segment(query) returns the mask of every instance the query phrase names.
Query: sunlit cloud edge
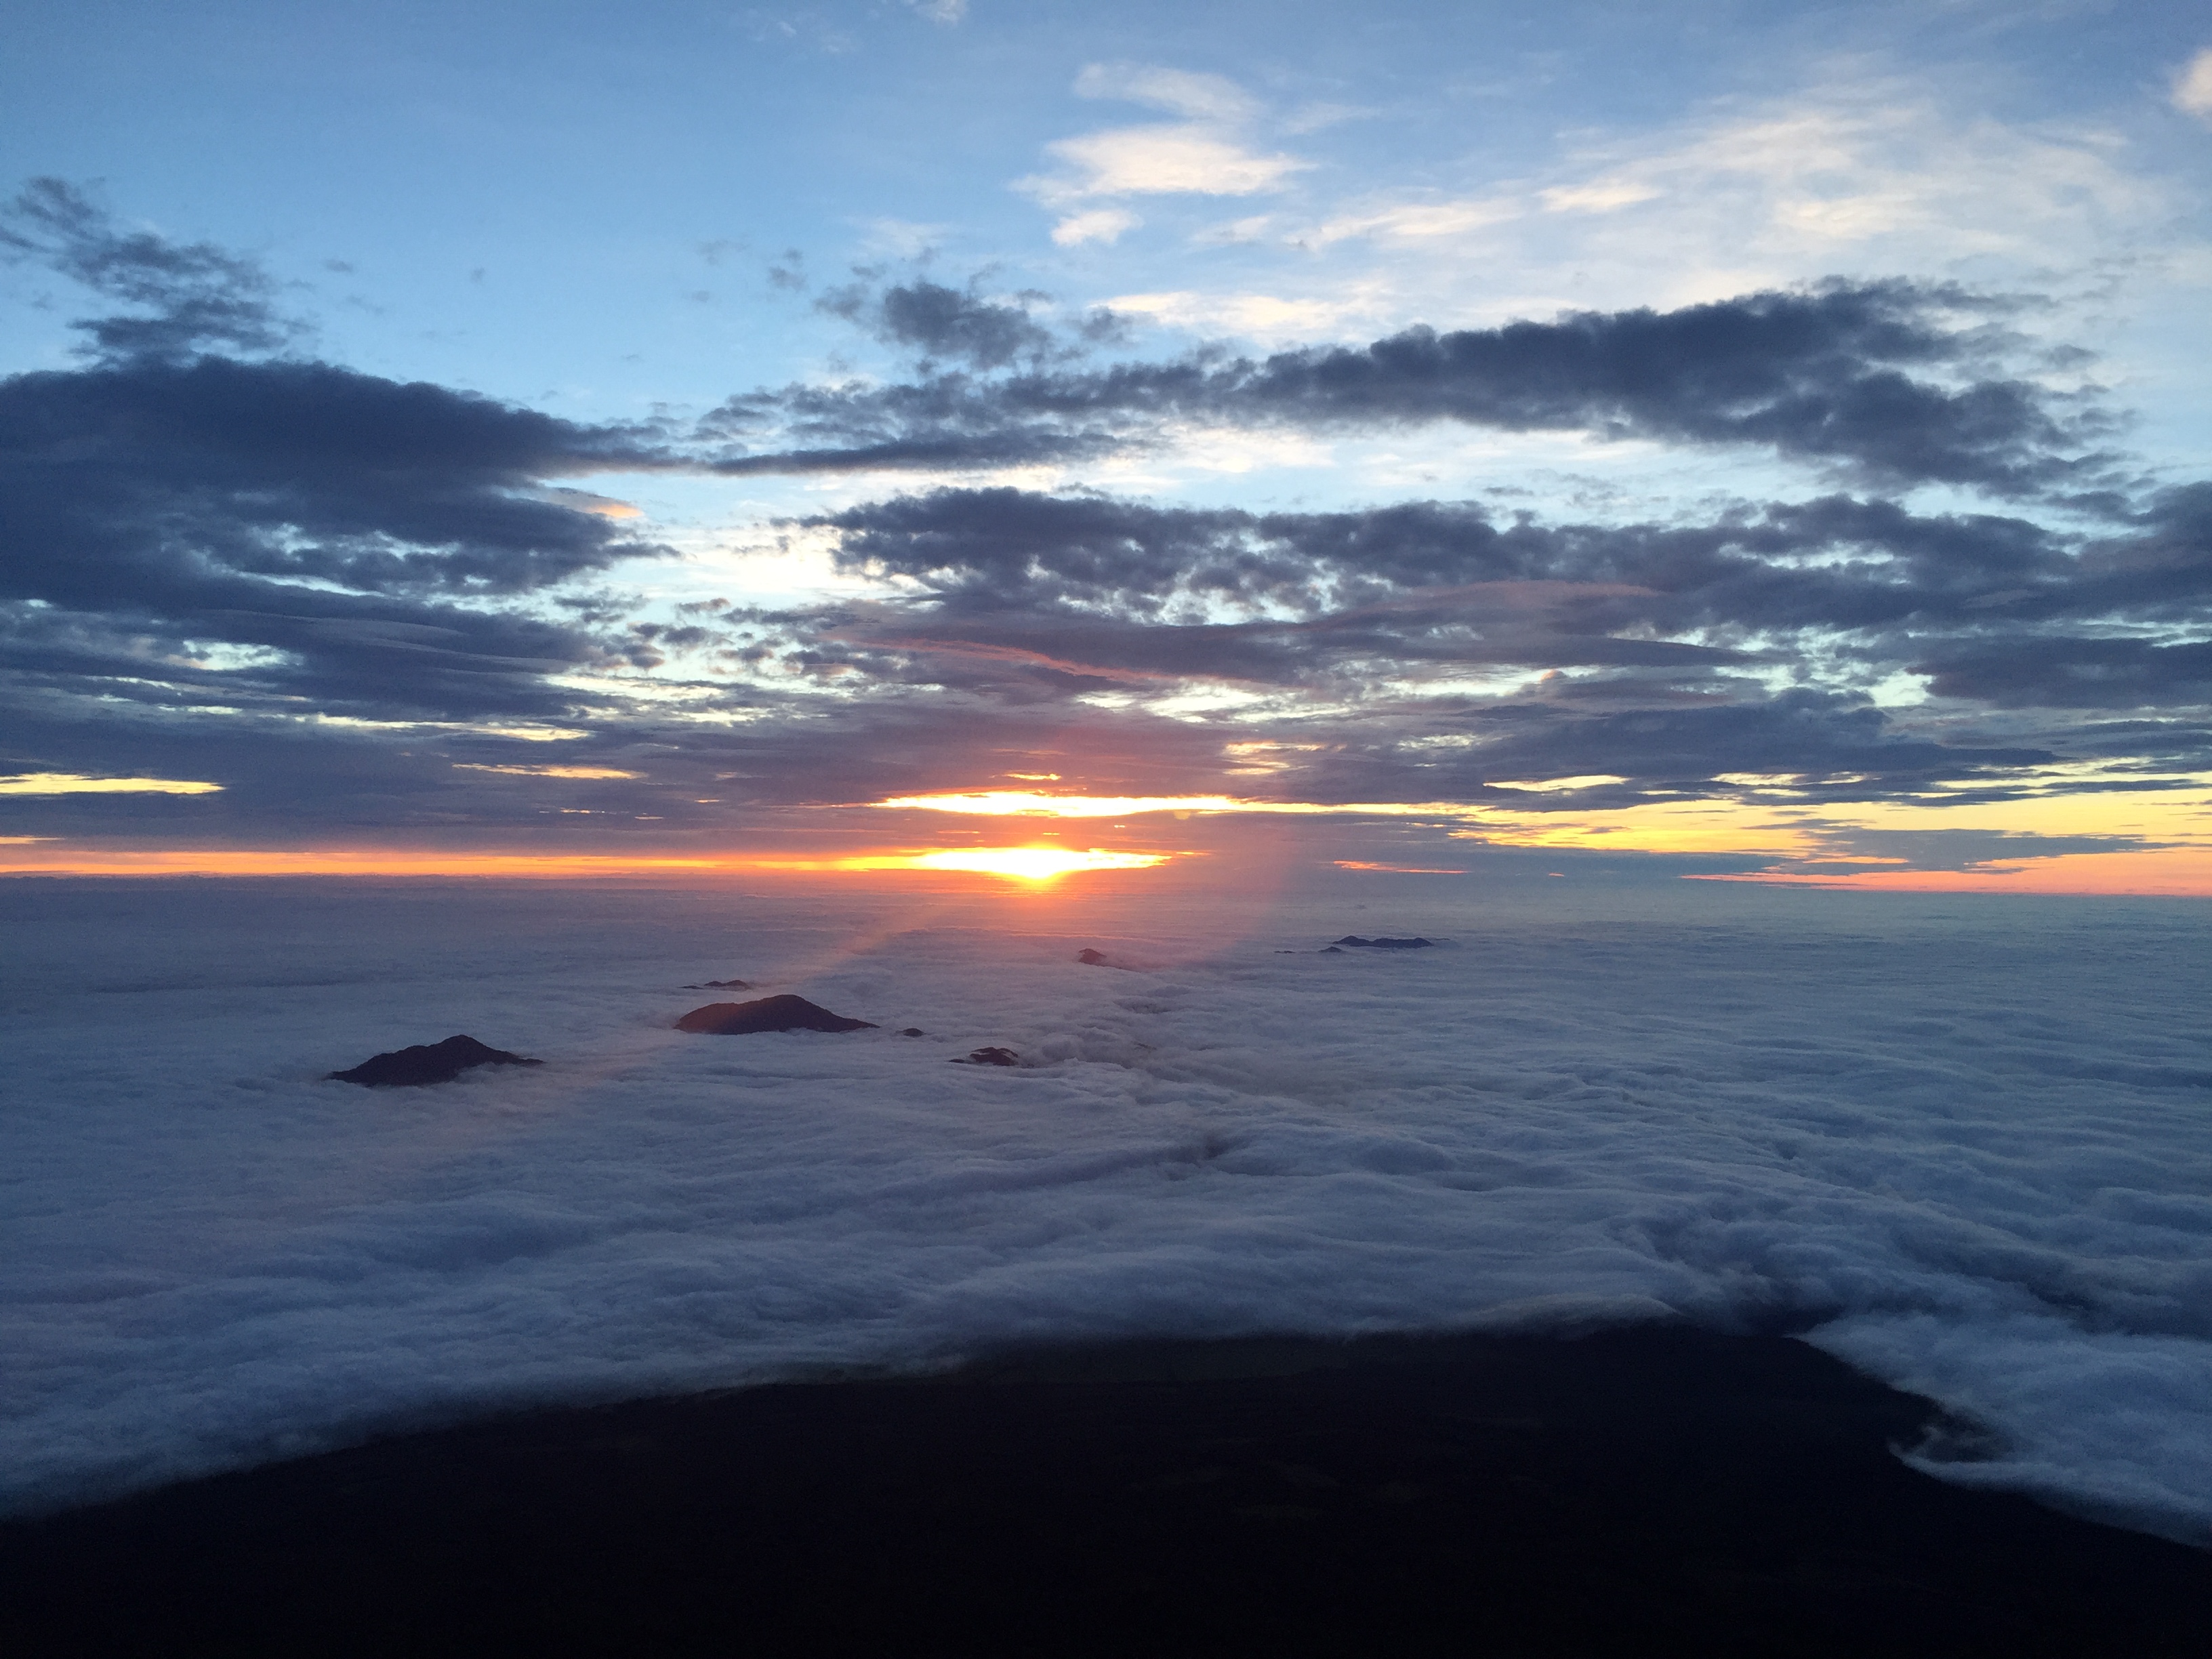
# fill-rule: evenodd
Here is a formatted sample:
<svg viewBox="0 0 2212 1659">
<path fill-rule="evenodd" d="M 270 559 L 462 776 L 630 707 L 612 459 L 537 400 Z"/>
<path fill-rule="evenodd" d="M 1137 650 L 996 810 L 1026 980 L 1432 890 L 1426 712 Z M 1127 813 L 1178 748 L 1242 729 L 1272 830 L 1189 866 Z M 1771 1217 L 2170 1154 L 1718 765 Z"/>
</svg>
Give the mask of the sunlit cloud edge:
<svg viewBox="0 0 2212 1659">
<path fill-rule="evenodd" d="M 149 793 L 194 795 L 222 792 L 226 786 L 216 782 L 143 777 L 98 777 L 67 773 L 33 773 L 0 776 L 0 795 L 58 795 L 97 793 Z"/>
</svg>

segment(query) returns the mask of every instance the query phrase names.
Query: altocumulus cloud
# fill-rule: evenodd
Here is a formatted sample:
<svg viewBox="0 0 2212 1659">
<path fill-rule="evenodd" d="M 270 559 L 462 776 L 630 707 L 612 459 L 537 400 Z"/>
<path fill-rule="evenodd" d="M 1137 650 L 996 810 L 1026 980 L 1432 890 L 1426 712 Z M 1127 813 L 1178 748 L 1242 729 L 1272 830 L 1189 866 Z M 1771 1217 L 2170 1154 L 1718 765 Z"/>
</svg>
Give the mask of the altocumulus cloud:
<svg viewBox="0 0 2212 1659">
<path fill-rule="evenodd" d="M 1544 525 L 1469 502 L 1419 502 L 1347 513 L 1261 514 L 1001 489 L 944 489 L 855 507 L 817 519 L 850 569 L 902 580 L 913 597 L 874 615 L 847 608 L 824 625 L 854 671 L 1078 696 L 1130 681 L 1207 677 L 1340 699 L 1370 684 L 1382 663 L 1401 680 L 1456 678 L 1475 670 L 1600 670 L 1489 700 L 1462 698 L 1399 710 L 1402 738 L 1481 737 L 1455 761 L 1426 748 L 1419 762 L 1431 787 L 1479 790 L 1482 781 L 1615 773 L 1679 787 L 1733 772 L 1844 776 L 1859 799 L 2095 750 L 2103 727 L 2076 728 L 2058 711 L 2079 708 L 2191 710 L 2205 697 L 2204 645 L 2159 642 L 2155 631 L 2186 624 L 2212 591 L 2212 547 L 2199 526 L 2201 486 L 2164 491 L 2127 524 L 2064 533 L 2014 514 L 1917 514 L 1891 501 L 1837 495 L 1796 503 L 1745 504 L 1708 523 Z M 2053 711 L 2032 743 L 1985 745 L 1911 735 L 1867 701 L 1867 689 L 1901 672 L 1928 676 L 1937 696 Z M 2203 757 L 2199 724 L 2163 725 L 2168 762 Z M 1357 726 L 1370 751 L 1389 738 L 1389 720 L 1366 710 Z M 1807 683 L 1774 693 L 1749 677 L 1780 665 Z M 1341 799 L 1388 799 L 1372 769 Z"/>
</svg>

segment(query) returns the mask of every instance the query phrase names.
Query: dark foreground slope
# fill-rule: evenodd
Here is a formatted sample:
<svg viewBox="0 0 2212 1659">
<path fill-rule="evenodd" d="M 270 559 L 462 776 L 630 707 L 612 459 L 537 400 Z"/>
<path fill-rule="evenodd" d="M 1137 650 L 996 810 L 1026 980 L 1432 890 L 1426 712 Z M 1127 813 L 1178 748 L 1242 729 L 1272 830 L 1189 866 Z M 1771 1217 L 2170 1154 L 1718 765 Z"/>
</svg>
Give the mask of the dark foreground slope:
<svg viewBox="0 0 2212 1659">
<path fill-rule="evenodd" d="M 2212 1556 L 1917 1475 L 1886 1449 L 1917 1437 L 1931 1411 L 1790 1340 L 1649 1328 L 1571 1340 L 1491 1338 L 1141 1345 L 1015 1357 L 939 1382 L 827 1383 L 507 1418 L 175 1487 L 131 1500 L 0 1529 L 0 1648 L 27 1654 L 586 1652 L 958 1654 L 1983 1654 L 2202 1653 Z"/>
</svg>

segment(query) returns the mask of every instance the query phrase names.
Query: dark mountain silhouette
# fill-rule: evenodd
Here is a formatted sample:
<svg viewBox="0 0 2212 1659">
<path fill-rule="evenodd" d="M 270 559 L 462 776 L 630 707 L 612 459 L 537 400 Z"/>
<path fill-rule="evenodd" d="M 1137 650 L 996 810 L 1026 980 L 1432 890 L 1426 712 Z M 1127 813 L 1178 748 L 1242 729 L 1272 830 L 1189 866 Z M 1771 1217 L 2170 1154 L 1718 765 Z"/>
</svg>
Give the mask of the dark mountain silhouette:
<svg viewBox="0 0 2212 1659">
<path fill-rule="evenodd" d="M 805 1030 L 834 1033 L 874 1027 L 872 1023 L 843 1017 L 796 995 L 781 994 L 743 1003 L 714 1003 L 690 1011 L 676 1022 L 676 1029 L 691 1032 L 732 1035 Z"/>
<path fill-rule="evenodd" d="M 327 1080 L 341 1080 L 370 1087 L 425 1085 L 450 1080 L 462 1071 L 483 1065 L 539 1066 L 543 1061 L 490 1047 L 468 1036 L 458 1034 L 435 1044 L 418 1045 L 377 1054 L 351 1069 L 325 1074 Z"/>
</svg>

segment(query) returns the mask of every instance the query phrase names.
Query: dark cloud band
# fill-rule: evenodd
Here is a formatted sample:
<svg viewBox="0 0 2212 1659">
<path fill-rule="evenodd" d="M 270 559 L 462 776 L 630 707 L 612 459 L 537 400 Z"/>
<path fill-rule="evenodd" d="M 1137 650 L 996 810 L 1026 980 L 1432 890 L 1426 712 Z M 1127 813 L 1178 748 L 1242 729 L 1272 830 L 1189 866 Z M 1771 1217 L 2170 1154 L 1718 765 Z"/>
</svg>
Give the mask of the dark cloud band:
<svg viewBox="0 0 2212 1659">
<path fill-rule="evenodd" d="M 798 386 L 735 397 L 701 424 L 702 439 L 749 446 L 715 458 L 731 471 L 817 466 L 832 455 L 871 466 L 1017 463 L 1152 441 L 1172 422 L 1381 432 L 1442 422 L 1512 432 L 1575 431 L 1676 444 L 1753 446 L 1889 484 L 1942 483 L 2019 495 L 2100 481 L 2108 420 L 2004 366 L 2015 343 L 1994 325 L 1995 303 L 1951 287 L 1893 282 L 1826 283 L 1809 290 L 1763 293 L 1668 312 L 1585 313 L 1484 330 L 1412 329 L 1363 347 L 1313 347 L 1257 359 L 1208 350 L 1169 362 L 1076 368 L 1044 362 L 1046 342 L 1024 312 L 982 310 L 951 290 L 921 285 L 853 302 L 878 331 L 934 346 L 973 365 L 884 386 Z M 1014 362 L 1026 350 L 1029 366 L 998 377 L 973 372 Z"/>
</svg>

